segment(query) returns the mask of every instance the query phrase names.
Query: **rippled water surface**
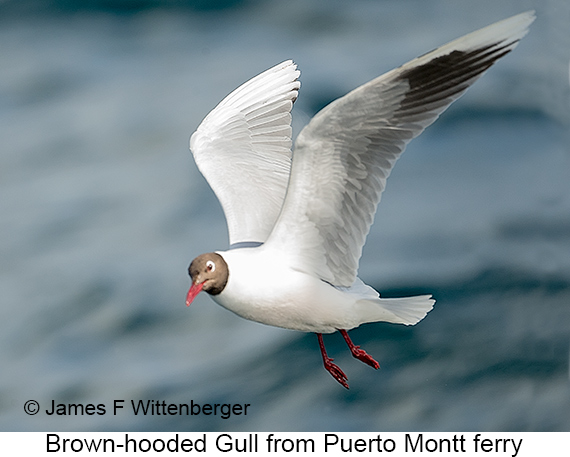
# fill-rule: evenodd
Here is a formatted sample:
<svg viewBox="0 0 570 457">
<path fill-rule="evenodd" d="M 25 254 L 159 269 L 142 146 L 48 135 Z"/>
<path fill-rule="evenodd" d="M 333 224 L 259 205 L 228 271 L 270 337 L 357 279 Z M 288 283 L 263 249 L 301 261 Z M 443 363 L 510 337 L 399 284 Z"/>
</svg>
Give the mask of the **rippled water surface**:
<svg viewBox="0 0 570 457">
<path fill-rule="evenodd" d="M 565 1 L 341 1 L 145 2 L 145 9 L 136 2 L 118 2 L 112 10 L 96 1 L 81 9 L 74 2 L 53 0 L 40 7 L 33 1 L 0 4 L 0 215 L 0 430 L 269 431 L 438 430 L 509 431 L 570 430 L 570 152 L 568 131 L 570 36 L 570 8 Z M 280 61 L 293 57 L 302 71 L 302 89 L 294 110 L 294 133 L 324 104 L 383 72 L 460 35 L 533 7 L 539 16 L 527 38 L 407 149 L 389 180 L 361 261 L 361 277 L 387 297 L 431 292 L 437 300 L 434 310 L 416 327 L 371 323 L 351 332 L 352 339 L 381 362 L 378 372 L 353 359 L 340 335 L 324 336 L 328 351 L 348 375 L 351 389 L 347 392 L 324 371 L 315 336 L 262 326 L 238 318 L 201 295 L 189 309 L 184 306 L 188 263 L 198 253 L 227 248 L 225 221 L 216 199 L 194 165 L 187 146 L 189 136 L 209 110 L 240 83 Z M 247 415 L 222 416 L 134 415 L 129 400 L 175 403 L 250 404 Z M 106 414 L 75 416 L 45 414 L 51 403 L 106 405 Z M 24 414 L 23 405 L 29 399 L 38 400 L 42 410 L 35 417 Z M 125 409 L 113 416 L 113 400 L 125 399 Z"/>
</svg>

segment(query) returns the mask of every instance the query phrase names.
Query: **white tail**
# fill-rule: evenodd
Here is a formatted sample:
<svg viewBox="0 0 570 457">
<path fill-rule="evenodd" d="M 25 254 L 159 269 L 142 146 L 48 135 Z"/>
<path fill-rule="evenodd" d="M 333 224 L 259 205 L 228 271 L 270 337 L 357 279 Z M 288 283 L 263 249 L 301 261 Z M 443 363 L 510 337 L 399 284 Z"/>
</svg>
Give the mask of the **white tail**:
<svg viewBox="0 0 570 457">
<path fill-rule="evenodd" d="M 435 302 L 431 295 L 422 295 L 418 296 L 395 298 L 381 298 L 358 300 L 357 305 L 361 318 L 361 323 L 374 322 L 379 322 L 379 321 L 409 325 L 413 325 L 422 320 L 433 307 Z"/>
</svg>

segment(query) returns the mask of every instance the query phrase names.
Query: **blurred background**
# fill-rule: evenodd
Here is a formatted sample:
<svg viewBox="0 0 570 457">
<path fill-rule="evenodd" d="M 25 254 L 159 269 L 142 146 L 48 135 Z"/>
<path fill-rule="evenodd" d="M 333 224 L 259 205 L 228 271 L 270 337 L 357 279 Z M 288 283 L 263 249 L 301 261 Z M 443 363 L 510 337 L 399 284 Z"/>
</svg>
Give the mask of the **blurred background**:
<svg viewBox="0 0 570 457">
<path fill-rule="evenodd" d="M 0 8 L 0 431 L 411 431 L 570 431 L 569 351 L 570 347 L 570 2 L 564 0 L 148 0 L 2 0 Z M 193 163 L 187 140 L 205 115 L 231 90 L 272 65 L 290 58 L 300 66 L 302 86 L 294 111 L 294 135 L 325 104 L 370 79 L 463 34 L 529 9 L 536 9 L 537 19 L 517 49 L 499 62 L 419 138 L 412 142 L 392 173 L 364 251 L 359 275 L 387 297 L 432 292 L 438 303 L 424 321 L 412 328 L 382 323 L 365 325 L 351 332 L 352 338 L 382 364 L 378 372 L 353 359 L 339 334 L 324 337 L 329 353 L 348 375 L 351 390 L 346 391 L 324 371 L 316 337 L 244 321 L 213 303 L 205 293 L 186 309 L 187 265 L 199 253 L 227 248 L 226 224 L 217 200 Z M 250 403 L 248 414 L 224 420 L 217 416 L 135 416 L 127 412 L 112 416 L 113 399 L 156 400 L 171 403 Z M 43 410 L 52 402 L 107 404 L 105 416 L 47 416 Z M 26 416 L 22 405 L 33 398 L 43 407 L 37 416 Z"/>
</svg>

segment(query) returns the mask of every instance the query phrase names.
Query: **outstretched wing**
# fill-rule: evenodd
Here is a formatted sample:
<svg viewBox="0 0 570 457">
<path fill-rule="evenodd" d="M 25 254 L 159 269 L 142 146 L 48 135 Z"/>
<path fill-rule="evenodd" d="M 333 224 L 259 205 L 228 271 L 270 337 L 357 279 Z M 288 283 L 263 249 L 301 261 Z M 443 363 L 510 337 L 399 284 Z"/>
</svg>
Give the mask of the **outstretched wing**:
<svg viewBox="0 0 570 457">
<path fill-rule="evenodd" d="M 266 240 L 275 223 L 283 203 L 289 178 L 291 163 L 291 110 L 301 84 L 297 80 L 300 73 L 292 61 L 286 61 L 260 74 L 233 91 L 208 114 L 190 139 L 190 148 L 199 169 L 213 189 L 221 204 L 227 220 L 230 244 L 253 242 L 261 243 Z"/>
<path fill-rule="evenodd" d="M 510 18 L 469 34 L 420 57 L 367 83 L 332 103 L 319 112 L 301 132 L 295 144 L 291 180 L 282 213 L 267 243 L 283 251 L 292 267 L 315 275 L 336 286 L 348 287 L 354 282 L 362 249 L 388 176 L 407 143 L 417 136 L 492 65 L 516 46 L 534 19 L 534 12 L 528 12 Z"/>
</svg>

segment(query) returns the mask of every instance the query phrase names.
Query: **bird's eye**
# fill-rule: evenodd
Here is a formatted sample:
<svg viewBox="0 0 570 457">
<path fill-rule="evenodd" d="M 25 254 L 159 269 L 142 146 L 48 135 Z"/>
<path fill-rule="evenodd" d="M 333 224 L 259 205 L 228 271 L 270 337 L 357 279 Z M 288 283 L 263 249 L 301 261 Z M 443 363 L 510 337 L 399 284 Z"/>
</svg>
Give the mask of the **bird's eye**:
<svg viewBox="0 0 570 457">
<path fill-rule="evenodd" d="M 206 262 L 206 268 L 208 272 L 214 272 L 215 270 L 215 263 L 212 261 L 210 260 Z"/>
</svg>

